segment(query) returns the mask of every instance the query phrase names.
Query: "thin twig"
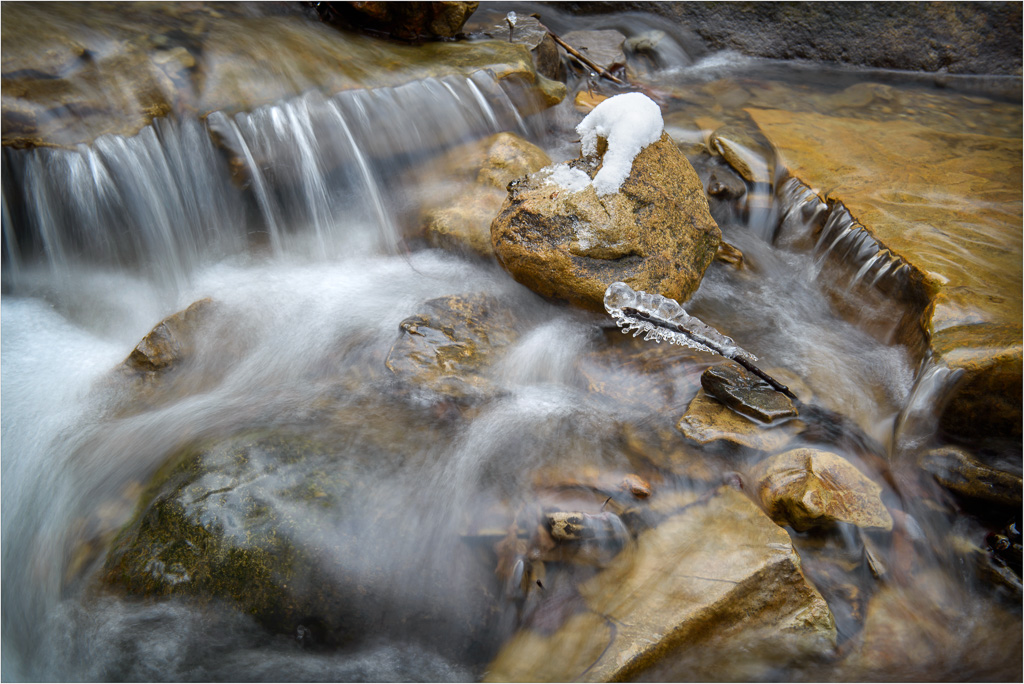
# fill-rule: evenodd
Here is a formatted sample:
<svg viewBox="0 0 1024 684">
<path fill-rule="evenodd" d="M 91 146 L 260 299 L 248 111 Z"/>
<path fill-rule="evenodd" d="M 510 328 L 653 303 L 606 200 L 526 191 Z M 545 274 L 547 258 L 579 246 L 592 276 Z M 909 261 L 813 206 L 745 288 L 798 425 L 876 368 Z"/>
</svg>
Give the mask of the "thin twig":
<svg viewBox="0 0 1024 684">
<path fill-rule="evenodd" d="M 554 41 L 568 52 L 571 56 L 584 65 L 596 72 L 601 76 L 619 85 L 626 85 L 623 81 L 614 76 L 604 68 L 587 58 L 572 47 L 555 34 L 549 31 L 548 34 Z"/>
</svg>

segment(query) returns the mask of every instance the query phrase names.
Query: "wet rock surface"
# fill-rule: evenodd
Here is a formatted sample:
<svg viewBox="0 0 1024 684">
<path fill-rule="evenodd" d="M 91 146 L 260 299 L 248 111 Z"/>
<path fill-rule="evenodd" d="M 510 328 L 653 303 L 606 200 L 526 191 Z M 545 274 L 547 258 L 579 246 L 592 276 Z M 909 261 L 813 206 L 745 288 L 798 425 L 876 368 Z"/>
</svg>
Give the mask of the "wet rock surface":
<svg viewBox="0 0 1024 684">
<path fill-rule="evenodd" d="M 796 437 L 803 425 L 798 421 L 789 421 L 778 425 L 766 426 L 740 414 L 719 401 L 709 396 L 702 388 L 696 395 L 677 424 L 678 430 L 689 440 L 698 445 L 717 445 L 723 447 L 739 447 L 772 453 L 782 448 Z"/>
<path fill-rule="evenodd" d="M 962 497 L 1016 510 L 1020 508 L 1022 501 L 1022 480 L 1019 476 L 990 467 L 972 457 L 962 449 L 949 447 L 930 451 L 922 455 L 920 462 L 921 467 L 933 476 L 938 483 L 948 490 Z"/>
<path fill-rule="evenodd" d="M 498 260 L 517 280 L 543 296 L 565 300 L 582 307 L 600 311 L 606 286 L 616 281 L 626 282 L 636 289 L 655 292 L 683 302 L 698 288 L 702 275 L 713 258 L 722 234 L 710 215 L 699 177 L 666 134 L 660 140 L 640 152 L 619 192 L 600 198 L 591 184 L 577 193 L 547 181 L 550 170 L 542 170 L 510 186 L 508 198 L 491 226 L 491 238 Z M 600 159 L 580 159 L 571 164 L 592 178 L 599 168 Z"/>
<path fill-rule="evenodd" d="M 445 42 L 407 45 L 339 31 L 304 16 L 300 9 L 268 5 L 256 11 L 244 6 L 199 7 L 184 5 L 121 6 L 92 3 L 83 7 L 16 5 L 4 12 L 3 146 L 71 146 L 107 134 L 133 135 L 155 118 L 172 114 L 203 116 L 214 110 L 243 111 L 315 90 L 330 94 L 350 89 L 394 86 L 430 76 L 465 75 L 488 68 L 508 83 L 527 111 L 557 103 L 565 94 L 565 86 L 537 75 L 528 47 L 501 41 Z M 267 79 L 268 72 L 284 78 Z"/>
<path fill-rule="evenodd" d="M 555 631 L 523 629 L 509 641 L 488 668 L 487 681 L 614 681 L 639 677 L 652 668 L 681 675 L 702 650 L 732 642 L 742 649 L 768 654 L 770 664 L 781 665 L 792 658 L 829 654 L 835 645 L 835 624 L 825 602 L 800 571 L 800 562 L 785 531 L 771 523 L 747 498 L 725 487 L 706 500 L 691 505 L 638 537 L 635 549 L 622 552 L 610 565 L 578 586 L 578 607 Z M 757 678 L 767 675 L 767 669 L 747 669 L 748 663 L 718 662 L 718 677 Z"/>
<path fill-rule="evenodd" d="M 777 391 L 766 382 L 746 371 L 736 364 L 727 363 L 711 367 L 701 375 L 701 384 L 706 393 L 742 414 L 766 423 L 797 416 L 797 410 L 792 401 L 782 393 Z"/>
<path fill-rule="evenodd" d="M 428 392 L 459 401 L 470 401 L 492 396 L 500 389 L 490 380 L 488 372 L 502 350 L 519 337 L 521 321 L 515 313 L 493 297 L 482 295 L 468 295 L 435 299 L 424 303 L 424 313 L 405 319 L 400 325 L 400 334 L 387 357 L 386 366 L 399 379 Z"/>
<path fill-rule="evenodd" d="M 552 162 L 547 154 L 537 146 L 512 133 L 500 133 L 479 142 L 457 148 L 437 163 L 445 171 L 440 175 L 448 181 L 436 191 L 443 194 L 452 193 L 452 184 L 459 183 L 452 197 L 438 206 L 427 208 L 423 216 L 424 230 L 430 244 L 459 252 L 466 252 L 485 257 L 494 257 L 489 226 L 500 210 L 507 195 L 506 187 L 511 181 L 537 171 Z M 436 169 L 432 163 L 429 170 Z"/>
<path fill-rule="evenodd" d="M 893 118 L 883 122 L 819 114 L 750 108 L 746 110 L 776 147 L 792 173 L 812 186 L 835 188 L 829 196 L 840 201 L 880 244 L 910 264 L 912 279 L 919 283 L 927 303 L 919 303 L 920 325 L 936 360 L 963 374 L 942 418 L 949 433 L 973 439 L 994 432 L 1020 438 L 1020 401 L 1006 397 L 1009 389 L 1021 383 L 1021 247 L 1015 231 L 1021 220 L 1021 139 L 1001 126 L 985 132 L 951 132 L 942 127 Z M 983 203 L 976 207 L 951 207 L 933 193 L 936 186 Z M 851 157 L 852 140 L 868 141 Z M 878 191 L 881 178 L 890 189 Z M 915 159 L 913 168 L 906 167 L 906 158 Z"/>
<path fill-rule="evenodd" d="M 184 310 L 171 315 L 156 325 L 153 330 L 144 337 L 123 363 L 127 369 L 144 372 L 157 372 L 169 369 L 193 353 L 198 327 L 211 316 L 215 309 L 215 304 L 211 298 L 205 298 L 194 303 Z"/>
<path fill-rule="evenodd" d="M 400 3 L 380 2 L 326 2 L 317 4 L 327 6 L 320 12 L 329 20 L 342 20 L 355 27 L 372 29 L 402 40 L 449 39 L 457 37 L 463 26 L 480 4 L 476 2 L 447 1 L 441 2 L 413 2 Z"/>
<path fill-rule="evenodd" d="M 753 467 L 748 474 L 752 492 L 756 493 L 764 509 L 777 524 L 790 526 L 799 531 L 841 522 L 867 528 L 891 529 L 894 521 L 880 498 L 882 488 L 844 458 L 835 453 L 805 448 L 798 448 L 766 459 Z"/>
</svg>

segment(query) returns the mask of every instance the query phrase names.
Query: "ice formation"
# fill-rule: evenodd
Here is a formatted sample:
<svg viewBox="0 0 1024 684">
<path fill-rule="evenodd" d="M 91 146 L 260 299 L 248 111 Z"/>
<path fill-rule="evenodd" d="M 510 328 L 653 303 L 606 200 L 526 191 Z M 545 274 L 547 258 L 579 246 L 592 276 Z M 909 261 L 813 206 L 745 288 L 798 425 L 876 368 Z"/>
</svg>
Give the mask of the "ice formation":
<svg viewBox="0 0 1024 684">
<path fill-rule="evenodd" d="M 598 137 L 607 139 L 608 146 L 603 158 L 603 165 L 592 181 L 599 196 L 616 193 L 630 173 L 634 159 L 644 147 L 655 142 L 661 137 L 664 127 L 660 107 L 643 93 L 627 93 L 600 102 L 581 122 L 575 129 L 580 136 L 583 156 L 592 156 L 597 153 Z"/>
<path fill-rule="evenodd" d="M 645 340 L 663 341 L 698 350 L 718 354 L 739 361 L 753 362 L 758 358 L 736 345 L 734 341 L 686 312 L 676 301 L 662 296 L 634 290 L 621 281 L 609 286 L 605 294 L 604 303 L 606 310 L 615 320 L 624 333 L 634 332 L 635 337 L 645 332 Z"/>
</svg>

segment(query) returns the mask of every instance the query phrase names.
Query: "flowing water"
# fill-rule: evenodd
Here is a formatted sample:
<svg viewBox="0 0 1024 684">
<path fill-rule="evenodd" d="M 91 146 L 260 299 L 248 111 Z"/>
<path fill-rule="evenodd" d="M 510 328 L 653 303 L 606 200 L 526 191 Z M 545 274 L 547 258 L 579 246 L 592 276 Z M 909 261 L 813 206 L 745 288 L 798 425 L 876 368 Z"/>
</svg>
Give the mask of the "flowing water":
<svg viewBox="0 0 1024 684">
<path fill-rule="evenodd" d="M 307 92 L 246 112 L 218 111 L 201 120 L 183 113 L 158 121 L 131 138 L 107 134 L 72 149 L 4 150 L 2 347 L 3 679 L 138 680 L 464 680 L 478 678 L 518 618 L 514 603 L 479 589 L 494 570 L 469 558 L 463 533 L 530 503 L 533 474 L 541 469 L 623 471 L 632 466 L 617 444 L 621 424 L 646 425 L 645 409 L 594 394 L 587 370 L 614 334 L 608 318 L 542 300 L 493 264 L 423 246 L 409 226 L 417 202 L 434 187 L 421 184 L 433 155 L 504 130 L 530 138 L 559 158 L 574 156 L 571 128 L 582 115 L 567 104 L 526 117 L 491 74 L 480 72 L 335 95 Z M 806 384 L 826 407 L 852 418 L 882 449 L 876 462 L 847 456 L 886 487 L 885 498 L 907 514 L 925 541 L 914 546 L 925 564 L 938 567 L 960 558 L 946 546 L 950 528 L 977 536 L 984 523 L 935 513 L 900 486 L 900 469 L 921 450 L 941 444 L 934 417 L 952 378 L 874 323 L 858 288 L 894 275 L 901 265 L 833 217 L 810 246 L 788 237 L 809 229 L 826 209 L 771 202 L 719 209 L 725 239 L 744 253 L 744 270 L 713 264 L 688 308 L 764 361 Z M 358 587 L 354 612 L 371 615 L 344 644 L 309 648 L 302 632 L 274 633 L 228 605 L 175 598 L 147 600 L 96 587 L 105 543 L 131 518 L 148 477 L 181 450 L 260 431 L 296 432 L 332 445 L 331 468 L 345 468 L 347 481 L 331 494 L 345 500 L 312 523 L 290 528 L 298 546 L 320 549 L 321 578 Z M 383 364 L 405 318 L 422 312 L 426 300 L 469 293 L 487 295 L 515 317 L 520 334 L 485 371 L 486 397 L 467 409 L 400 385 Z M 202 335 L 186 372 L 160 397 L 140 402 L 110 374 L 157 321 L 206 296 L 217 302 L 217 323 Z M 778 79 L 785 67 L 727 55 L 706 55 L 650 17 L 625 15 L 586 22 L 636 35 L 653 28 L 670 31 L 647 74 L 652 87 L 684 89 L 719 83 L 718 114 L 728 114 L 728 84 Z M 1019 637 L 1019 615 L 999 621 L 985 613 L 991 591 L 966 570 L 951 570 L 969 646 L 990 638 L 991 670 L 945 663 L 911 676 L 952 678 L 1013 673 L 1012 644 L 986 632 L 990 619 Z M 281 517 L 309 514 L 281 492 L 304 481 L 302 472 L 265 466 L 254 456 L 248 487 L 258 487 L 263 504 Z M 707 451 L 704 479 L 665 473 L 663 486 L 700 494 L 716 487 L 737 464 Z M 879 75 L 840 71 L 813 77 L 829 92 Z M 840 251 L 853 266 L 845 281 L 822 264 Z M 811 663 L 772 676 L 785 678 L 833 676 Z M 859 623 L 835 603 L 841 646 Z M 673 123 L 672 101 L 665 113 L 669 132 L 682 142 L 702 133 Z M 999 453 L 1019 475 L 1019 443 Z M 678 396 L 671 407 L 674 424 L 690 396 Z"/>
</svg>

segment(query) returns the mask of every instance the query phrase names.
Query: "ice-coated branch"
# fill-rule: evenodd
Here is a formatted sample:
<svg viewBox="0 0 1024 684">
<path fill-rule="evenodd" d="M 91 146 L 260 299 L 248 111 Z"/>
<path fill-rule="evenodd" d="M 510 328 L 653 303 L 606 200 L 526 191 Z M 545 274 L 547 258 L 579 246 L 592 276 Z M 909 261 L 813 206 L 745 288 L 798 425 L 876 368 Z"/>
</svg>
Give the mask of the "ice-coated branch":
<svg viewBox="0 0 1024 684">
<path fill-rule="evenodd" d="M 645 340 L 663 341 L 698 350 L 720 355 L 733 360 L 768 383 L 776 390 L 795 400 L 796 398 L 788 388 L 754 365 L 757 358 L 737 345 L 733 340 L 689 314 L 675 301 L 659 295 L 634 290 L 621 281 L 609 286 L 605 294 L 604 303 L 606 310 L 625 333 L 633 332 L 635 337 L 645 332 Z"/>
</svg>

